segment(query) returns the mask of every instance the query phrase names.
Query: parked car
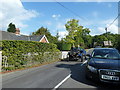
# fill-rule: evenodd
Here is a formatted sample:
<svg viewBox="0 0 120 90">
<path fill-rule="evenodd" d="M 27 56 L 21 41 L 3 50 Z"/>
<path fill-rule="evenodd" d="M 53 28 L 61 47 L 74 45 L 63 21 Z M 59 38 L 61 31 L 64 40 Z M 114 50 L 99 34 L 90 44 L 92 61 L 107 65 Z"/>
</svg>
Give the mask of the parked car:
<svg viewBox="0 0 120 90">
<path fill-rule="evenodd" d="M 86 57 L 88 61 L 87 62 L 85 66 L 86 66 L 86 78 L 97 80 L 102 82 L 115 83 L 120 83 L 120 53 L 118 52 L 119 51 L 113 48 L 93 48 L 95 49 L 90 49 L 87 53 Z"/>
<path fill-rule="evenodd" d="M 72 47 L 69 53 L 68 51 L 68 56 L 69 60 L 68 58 L 69 62 L 71 60 L 81 60 L 79 61 L 83 62 L 84 56 L 86 53 L 86 51 L 84 49 L 80 48 L 76 47 L 78 48 L 75 47 L 73 49 Z"/>
</svg>

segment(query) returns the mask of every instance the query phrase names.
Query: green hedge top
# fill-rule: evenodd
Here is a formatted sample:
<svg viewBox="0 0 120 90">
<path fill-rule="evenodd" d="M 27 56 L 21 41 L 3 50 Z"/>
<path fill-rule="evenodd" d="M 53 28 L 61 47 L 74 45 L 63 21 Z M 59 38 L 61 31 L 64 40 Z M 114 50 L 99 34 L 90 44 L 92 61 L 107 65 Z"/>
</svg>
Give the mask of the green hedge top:
<svg viewBox="0 0 120 90">
<path fill-rule="evenodd" d="M 44 53 L 45 52 L 56 52 L 60 50 L 58 50 L 56 45 L 51 43 L 44 43 L 33 41 L 27 41 L 13 40 L 3 40 L 2 42 L 3 54 L 8 56 L 9 53 L 13 54 L 11 53 L 18 54 L 25 54 L 34 52 L 34 53 L 38 52 L 39 53 L 40 52 Z"/>
</svg>

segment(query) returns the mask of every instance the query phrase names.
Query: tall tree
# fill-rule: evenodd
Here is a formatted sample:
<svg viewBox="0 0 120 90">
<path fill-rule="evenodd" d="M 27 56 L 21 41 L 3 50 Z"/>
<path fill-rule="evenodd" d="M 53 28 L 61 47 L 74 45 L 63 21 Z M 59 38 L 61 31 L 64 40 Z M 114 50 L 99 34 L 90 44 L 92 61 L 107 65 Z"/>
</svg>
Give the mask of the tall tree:
<svg viewBox="0 0 120 90">
<path fill-rule="evenodd" d="M 10 32 L 15 33 L 16 32 L 16 28 L 15 24 L 10 23 L 8 26 L 8 27 L 7 31 Z"/>
<path fill-rule="evenodd" d="M 32 33 L 32 35 L 43 35 L 50 36 L 51 35 L 48 29 L 43 27 L 42 27 L 37 30 L 37 31 Z"/>
<path fill-rule="evenodd" d="M 46 35 L 47 38 L 50 43 L 54 43 L 58 42 L 58 39 L 54 36 L 52 36 L 48 29 L 43 27 L 42 27 L 37 30 L 37 31 L 32 33 L 32 35 Z"/>
<path fill-rule="evenodd" d="M 68 31 L 68 35 L 66 36 L 65 41 L 73 44 L 76 46 L 78 45 L 85 46 L 85 42 L 89 42 L 87 40 L 88 38 L 87 37 L 89 36 L 90 30 L 87 28 L 82 27 L 84 26 L 79 25 L 79 20 L 73 19 L 71 19 L 71 20 L 66 23 L 68 24 L 65 24 L 66 30 Z"/>
<path fill-rule="evenodd" d="M 66 42 L 74 44 L 75 42 L 76 30 L 77 30 L 79 26 L 78 21 L 79 23 L 79 20 L 73 19 L 72 19 L 65 24 L 66 29 L 68 32 L 68 34 L 65 39 Z"/>
</svg>

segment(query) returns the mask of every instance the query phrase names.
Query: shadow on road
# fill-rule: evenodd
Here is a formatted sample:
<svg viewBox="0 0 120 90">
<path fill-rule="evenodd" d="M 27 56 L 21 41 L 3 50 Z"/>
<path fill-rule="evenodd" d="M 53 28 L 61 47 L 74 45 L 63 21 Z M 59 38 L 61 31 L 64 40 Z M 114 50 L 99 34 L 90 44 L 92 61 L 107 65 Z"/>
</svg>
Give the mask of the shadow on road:
<svg viewBox="0 0 120 90">
<path fill-rule="evenodd" d="M 120 88 L 120 86 L 111 84 L 107 84 L 94 81 L 90 80 L 87 80 L 85 77 L 85 66 L 81 66 L 81 63 L 79 62 L 76 64 L 71 64 L 70 63 L 70 61 L 72 63 L 73 61 L 72 62 L 70 60 L 69 64 L 68 63 L 66 64 L 60 64 L 55 67 L 62 68 L 64 68 L 72 70 L 71 71 L 71 78 L 81 83 L 92 86 L 96 87 L 96 88 L 92 90 L 104 90 L 108 89 L 106 90 L 110 89 L 109 90 L 111 89 L 114 90 L 112 89 L 116 90 L 114 89 L 119 90 Z"/>
</svg>

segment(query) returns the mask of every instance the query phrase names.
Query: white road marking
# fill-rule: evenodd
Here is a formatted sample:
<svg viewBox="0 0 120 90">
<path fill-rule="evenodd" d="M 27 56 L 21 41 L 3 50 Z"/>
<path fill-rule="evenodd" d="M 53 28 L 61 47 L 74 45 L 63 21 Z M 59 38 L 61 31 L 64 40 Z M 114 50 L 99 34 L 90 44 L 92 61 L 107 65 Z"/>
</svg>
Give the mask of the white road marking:
<svg viewBox="0 0 120 90">
<path fill-rule="evenodd" d="M 66 80 L 70 78 L 71 74 L 68 75 L 68 76 L 57 85 L 51 90 L 55 90 L 61 86 Z"/>
<path fill-rule="evenodd" d="M 86 60 L 80 65 L 83 66 L 86 62 L 87 64 L 87 60 Z"/>
</svg>

